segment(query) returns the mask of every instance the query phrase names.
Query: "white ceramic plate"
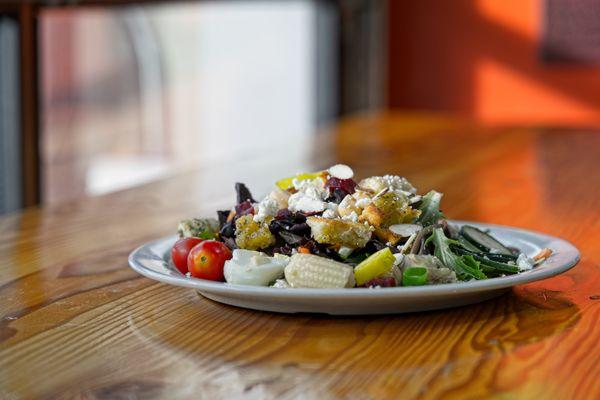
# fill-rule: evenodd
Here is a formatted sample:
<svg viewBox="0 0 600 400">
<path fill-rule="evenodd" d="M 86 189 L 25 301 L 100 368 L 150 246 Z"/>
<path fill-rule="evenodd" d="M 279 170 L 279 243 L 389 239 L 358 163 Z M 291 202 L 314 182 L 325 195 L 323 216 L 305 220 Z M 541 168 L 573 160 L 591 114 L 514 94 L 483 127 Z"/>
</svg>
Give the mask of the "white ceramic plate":
<svg viewBox="0 0 600 400">
<path fill-rule="evenodd" d="M 548 248 L 553 249 L 553 255 L 541 265 L 530 271 L 510 276 L 460 283 L 412 287 L 399 287 L 375 289 L 362 288 L 342 289 L 283 289 L 264 287 L 236 285 L 193 278 L 188 278 L 175 269 L 170 260 L 170 249 L 178 237 L 168 237 L 145 244 L 131 253 L 129 257 L 129 264 L 137 272 L 149 278 L 169 284 L 196 289 L 202 295 L 215 301 L 235 306 L 258 310 L 288 313 L 310 312 L 337 315 L 354 315 L 400 313 L 413 312 L 446 308 L 475 303 L 495 297 L 517 285 L 540 280 L 559 274 L 575 266 L 579 259 L 579 252 L 573 245 L 564 240 L 543 234 L 520 229 L 487 224 L 459 221 L 449 221 L 455 225 L 469 224 L 484 229 L 489 229 L 492 235 L 508 246 L 519 248 L 531 257 L 541 249 Z"/>
</svg>

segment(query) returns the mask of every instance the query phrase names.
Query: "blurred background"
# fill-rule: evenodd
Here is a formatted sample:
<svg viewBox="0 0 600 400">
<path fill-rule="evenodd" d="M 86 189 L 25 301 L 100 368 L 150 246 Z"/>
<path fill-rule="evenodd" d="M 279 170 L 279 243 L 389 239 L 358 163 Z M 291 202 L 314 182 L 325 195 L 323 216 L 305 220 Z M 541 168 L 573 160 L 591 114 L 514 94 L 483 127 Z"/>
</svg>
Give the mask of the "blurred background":
<svg viewBox="0 0 600 400">
<path fill-rule="evenodd" d="M 600 123 L 600 0 L 509 0 L 399 1 L 394 0 L 166 1 L 152 0 L 8 1 L 0 1 L 0 214 L 39 204 L 62 204 L 83 197 L 104 194 L 136 186 L 199 166 L 224 166 L 228 160 L 262 155 L 268 147 L 302 146 L 322 127 L 357 113 L 390 111 L 432 113 L 492 126 L 589 127 Z"/>
</svg>

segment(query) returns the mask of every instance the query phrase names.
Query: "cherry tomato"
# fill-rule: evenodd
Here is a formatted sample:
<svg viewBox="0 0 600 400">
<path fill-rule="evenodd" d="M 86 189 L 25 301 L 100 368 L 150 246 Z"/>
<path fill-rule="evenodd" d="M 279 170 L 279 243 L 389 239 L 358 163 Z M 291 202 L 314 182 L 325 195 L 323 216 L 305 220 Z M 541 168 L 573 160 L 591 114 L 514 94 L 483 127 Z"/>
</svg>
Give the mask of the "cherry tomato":
<svg viewBox="0 0 600 400">
<path fill-rule="evenodd" d="M 224 243 L 214 240 L 206 240 L 196 246 L 189 252 L 187 263 L 188 269 L 192 276 L 204 279 L 218 281 L 224 281 L 223 270 L 225 261 L 232 258 L 232 254 L 230 250 Z"/>
<path fill-rule="evenodd" d="M 187 262 L 188 256 L 192 248 L 203 241 L 205 240 L 198 238 L 190 237 L 179 239 L 174 245 L 171 251 L 171 255 L 173 263 L 176 267 L 182 274 L 186 274 L 188 271 Z"/>
</svg>

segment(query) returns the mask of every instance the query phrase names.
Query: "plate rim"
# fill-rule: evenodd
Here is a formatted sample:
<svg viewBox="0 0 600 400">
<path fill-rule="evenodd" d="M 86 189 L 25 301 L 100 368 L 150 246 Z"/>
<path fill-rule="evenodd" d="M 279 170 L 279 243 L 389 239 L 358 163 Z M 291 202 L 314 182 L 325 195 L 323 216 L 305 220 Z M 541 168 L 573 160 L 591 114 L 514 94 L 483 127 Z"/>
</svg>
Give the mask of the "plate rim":
<svg viewBox="0 0 600 400">
<path fill-rule="evenodd" d="M 191 277 L 164 274 L 148 268 L 139 261 L 139 255 L 151 247 L 169 240 L 175 240 L 176 236 L 163 237 L 143 244 L 130 253 L 128 260 L 130 267 L 141 275 L 154 280 L 172 285 L 192 288 L 197 290 L 226 295 L 251 295 L 261 297 L 305 299 L 311 297 L 337 298 L 341 296 L 348 298 L 371 298 L 392 297 L 397 298 L 404 297 L 411 298 L 419 296 L 451 294 L 464 294 L 506 288 L 542 280 L 552 277 L 567 271 L 577 265 L 581 256 L 579 250 L 571 243 L 561 238 L 526 229 L 502 225 L 462 220 L 448 220 L 449 223 L 457 225 L 471 224 L 479 227 L 514 231 L 527 235 L 533 235 L 558 244 L 566 250 L 573 252 L 573 257 L 562 264 L 553 267 L 536 269 L 520 274 L 465 282 L 407 287 L 396 287 L 376 289 L 372 288 L 332 288 L 328 289 L 310 288 L 299 288 L 287 289 L 258 286 L 231 284 L 224 282 L 217 282 Z M 164 254 L 161 259 L 165 262 Z"/>
</svg>

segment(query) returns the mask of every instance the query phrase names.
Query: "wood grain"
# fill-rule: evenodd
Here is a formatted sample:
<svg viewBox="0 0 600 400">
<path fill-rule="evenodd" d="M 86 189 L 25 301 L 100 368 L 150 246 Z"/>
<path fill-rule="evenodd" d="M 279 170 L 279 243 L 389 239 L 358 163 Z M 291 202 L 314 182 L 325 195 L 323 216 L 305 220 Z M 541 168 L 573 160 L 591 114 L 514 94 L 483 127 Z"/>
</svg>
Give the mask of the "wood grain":
<svg viewBox="0 0 600 400">
<path fill-rule="evenodd" d="M 455 398 L 600 399 L 600 347 L 600 247 L 600 175 L 597 164 L 600 135 L 594 132 L 523 129 L 484 129 L 465 122 L 432 115 L 374 114 L 347 119 L 316 136 L 314 143 L 278 156 L 250 158 L 191 172 L 128 191 L 51 208 L 30 209 L 0 219 L 0 399 L 40 398 L 85 399 L 123 398 L 258 399 L 269 398 L 360 399 L 383 398 Z M 232 184 L 240 179 L 260 194 L 278 177 L 302 169 L 323 167 L 337 161 L 352 164 L 360 176 L 387 172 L 404 174 L 423 191 L 434 187 L 444 192 L 444 212 L 450 217 L 513 225 L 547 232 L 572 241 L 582 252 L 582 262 L 571 271 L 555 278 L 518 287 L 498 299 L 467 307 L 407 315 L 368 317 L 334 317 L 322 315 L 282 315 L 238 309 L 203 299 L 192 290 L 159 284 L 136 275 L 127 265 L 127 253 L 143 242 L 174 232 L 177 220 L 194 215 L 210 215 L 216 208 L 229 206 L 234 199 Z"/>
</svg>

